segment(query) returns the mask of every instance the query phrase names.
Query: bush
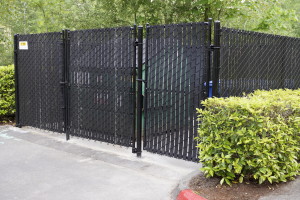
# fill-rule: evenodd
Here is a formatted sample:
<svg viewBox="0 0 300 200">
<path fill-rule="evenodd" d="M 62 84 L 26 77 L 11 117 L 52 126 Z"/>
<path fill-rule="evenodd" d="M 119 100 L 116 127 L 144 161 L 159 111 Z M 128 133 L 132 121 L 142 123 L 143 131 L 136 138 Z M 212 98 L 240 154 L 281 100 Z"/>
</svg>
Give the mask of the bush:
<svg viewBox="0 0 300 200">
<path fill-rule="evenodd" d="M 13 64 L 8 66 L 0 66 L 0 122 L 4 121 L 9 117 L 13 116 L 15 112 L 15 95 L 14 90 L 15 92 L 14 85 L 14 68 Z"/>
<path fill-rule="evenodd" d="M 217 176 L 222 178 L 221 185 L 224 181 L 229 185 L 233 181 L 243 182 L 244 179 L 255 180 L 261 184 L 267 180 L 271 183 L 276 182 L 284 182 L 299 174 L 299 170 L 300 166 L 298 162 L 300 158 L 299 154 L 300 144 L 300 89 L 296 90 L 286 90 L 256 91 L 252 94 L 242 97 L 216 98 L 209 98 L 202 103 L 205 109 L 197 109 L 199 122 L 198 137 L 199 158 L 203 165 L 202 171 L 209 177 Z"/>
</svg>

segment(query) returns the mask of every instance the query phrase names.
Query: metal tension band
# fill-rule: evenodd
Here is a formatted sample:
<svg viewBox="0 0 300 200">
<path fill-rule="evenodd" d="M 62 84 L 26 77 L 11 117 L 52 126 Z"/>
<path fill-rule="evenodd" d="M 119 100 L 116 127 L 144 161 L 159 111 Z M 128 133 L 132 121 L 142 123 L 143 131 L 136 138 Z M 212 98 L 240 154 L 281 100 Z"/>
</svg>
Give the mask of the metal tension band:
<svg viewBox="0 0 300 200">
<path fill-rule="evenodd" d="M 136 81 L 145 82 L 146 83 L 148 81 L 141 79 L 136 79 Z"/>
<path fill-rule="evenodd" d="M 60 82 L 61 85 L 63 85 L 67 84 L 67 82 Z"/>
</svg>

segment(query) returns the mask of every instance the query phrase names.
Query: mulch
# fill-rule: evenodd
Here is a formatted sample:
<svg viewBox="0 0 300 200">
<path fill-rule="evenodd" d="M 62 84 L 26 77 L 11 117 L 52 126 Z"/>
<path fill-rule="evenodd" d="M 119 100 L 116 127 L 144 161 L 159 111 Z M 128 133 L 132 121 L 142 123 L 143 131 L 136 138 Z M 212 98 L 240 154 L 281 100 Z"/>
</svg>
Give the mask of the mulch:
<svg viewBox="0 0 300 200">
<path fill-rule="evenodd" d="M 220 178 L 206 178 L 202 172 L 200 175 L 193 177 L 189 184 L 190 189 L 194 191 L 197 194 L 209 200 L 258 200 L 262 196 L 267 195 L 274 192 L 288 183 L 275 183 L 271 184 L 267 182 L 263 183 L 264 184 L 259 184 L 253 181 L 246 181 L 242 183 L 234 183 L 230 186 L 226 184 L 220 185 Z"/>
</svg>

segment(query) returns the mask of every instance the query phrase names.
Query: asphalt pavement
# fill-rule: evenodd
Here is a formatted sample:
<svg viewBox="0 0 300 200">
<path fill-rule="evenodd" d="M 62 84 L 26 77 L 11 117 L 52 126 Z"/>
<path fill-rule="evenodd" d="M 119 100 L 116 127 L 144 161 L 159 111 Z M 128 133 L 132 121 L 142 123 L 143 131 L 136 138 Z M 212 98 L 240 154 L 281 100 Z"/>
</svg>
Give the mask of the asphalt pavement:
<svg viewBox="0 0 300 200">
<path fill-rule="evenodd" d="M 141 159 L 131 153 L 131 149 L 73 137 L 68 141 L 65 140 L 65 135 L 57 133 L 49 132 L 25 127 L 21 129 L 10 126 L 0 126 L 0 170 L 1 174 L 0 183 L 0 199 L 5 200 L 83 200 L 136 200 L 154 200 L 175 199 L 174 190 L 185 176 L 189 176 L 200 168 L 200 164 L 144 152 Z"/>
<path fill-rule="evenodd" d="M 199 173 L 200 164 L 150 153 L 143 151 L 142 158 L 137 158 L 136 155 L 131 153 L 131 148 L 128 148 L 80 138 L 73 137 L 68 141 L 65 140 L 65 135 L 26 127 L 22 129 L 10 126 L 0 126 L 0 200 L 164 200 L 175 199 L 180 190 L 187 189 L 189 180 L 194 176 Z M 260 200 L 300 200 L 300 178 L 286 184 L 281 188 L 266 196 L 260 198 Z"/>
</svg>

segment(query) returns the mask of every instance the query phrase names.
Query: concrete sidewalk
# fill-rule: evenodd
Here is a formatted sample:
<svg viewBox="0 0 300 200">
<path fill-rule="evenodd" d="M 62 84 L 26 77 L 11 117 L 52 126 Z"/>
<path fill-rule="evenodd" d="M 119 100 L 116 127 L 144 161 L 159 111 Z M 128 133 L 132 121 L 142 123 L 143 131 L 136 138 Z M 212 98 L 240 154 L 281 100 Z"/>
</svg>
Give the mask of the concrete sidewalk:
<svg viewBox="0 0 300 200">
<path fill-rule="evenodd" d="M 0 184 L 0 199 L 11 200 L 9 199 L 52 200 L 87 200 L 91 199 L 112 200 L 136 200 L 156 200 L 173 199 L 175 198 L 173 190 L 184 177 L 190 174 L 194 174 L 200 168 L 199 164 L 144 152 L 141 158 L 137 158 L 135 154 L 131 154 L 131 149 L 72 137 L 70 141 L 65 141 L 65 135 L 56 133 L 40 131 L 35 129 L 27 128 L 20 129 L 10 126 L 0 126 L 0 169 L 1 173 Z"/>
</svg>

